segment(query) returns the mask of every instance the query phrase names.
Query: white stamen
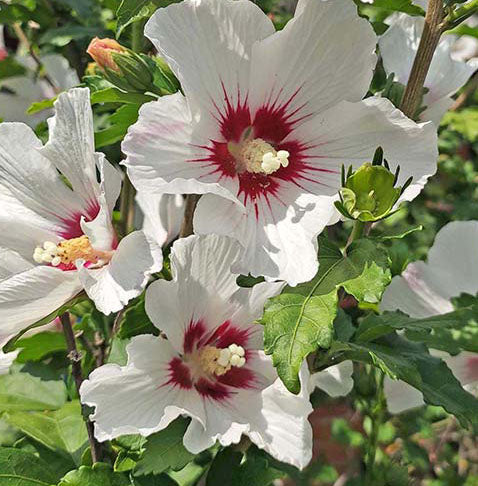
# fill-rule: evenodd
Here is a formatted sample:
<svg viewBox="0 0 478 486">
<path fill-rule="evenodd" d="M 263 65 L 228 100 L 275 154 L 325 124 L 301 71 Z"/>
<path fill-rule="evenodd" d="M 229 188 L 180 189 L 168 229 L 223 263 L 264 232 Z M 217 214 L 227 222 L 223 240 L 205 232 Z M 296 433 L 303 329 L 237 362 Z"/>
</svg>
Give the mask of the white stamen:
<svg viewBox="0 0 478 486">
<path fill-rule="evenodd" d="M 223 349 L 221 349 L 219 358 L 217 359 L 217 363 L 221 366 L 225 367 L 229 364 L 231 356 L 231 351 L 227 348 Z"/>
<path fill-rule="evenodd" d="M 57 250 L 57 245 L 54 243 L 50 241 L 46 241 L 45 243 L 44 241 L 43 247 L 44 249 L 49 251 L 53 251 Z"/>
<path fill-rule="evenodd" d="M 262 156 L 262 161 L 261 168 L 266 174 L 270 174 L 278 170 L 281 166 L 286 167 L 290 164 L 288 158 L 290 155 L 289 151 L 281 150 L 275 156 L 273 152 L 268 152 Z"/>
<path fill-rule="evenodd" d="M 61 258 L 58 256 L 57 256 L 53 258 L 51 262 L 52 266 L 56 267 L 56 266 L 60 265 L 61 261 Z"/>
</svg>

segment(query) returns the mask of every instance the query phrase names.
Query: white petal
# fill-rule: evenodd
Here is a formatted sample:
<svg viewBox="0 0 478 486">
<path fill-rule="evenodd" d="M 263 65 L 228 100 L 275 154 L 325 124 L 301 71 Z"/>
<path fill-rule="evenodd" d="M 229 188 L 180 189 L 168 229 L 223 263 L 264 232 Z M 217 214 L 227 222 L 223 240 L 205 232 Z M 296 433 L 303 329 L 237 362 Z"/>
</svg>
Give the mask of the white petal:
<svg viewBox="0 0 478 486">
<path fill-rule="evenodd" d="M 66 272 L 46 266 L 37 266 L 21 273 L 10 276 L 0 282 L 0 334 L 15 334 L 51 313 L 57 309 L 80 292 L 81 285 L 75 272 Z"/>
<path fill-rule="evenodd" d="M 261 420 L 251 423 L 251 429 L 248 435 L 257 446 L 264 449 L 276 459 L 302 469 L 306 467 L 312 458 L 312 429 L 308 417 L 313 410 L 309 400 L 310 391 L 307 384 L 309 377 L 305 366 L 303 366 L 300 374 L 301 382 L 301 391 L 299 395 L 294 395 L 287 390 L 279 379 L 262 393 L 263 400 Z"/>
<path fill-rule="evenodd" d="M 454 103 L 453 99 L 449 97 L 445 97 L 433 102 L 427 104 L 426 97 L 425 98 L 425 103 L 427 107 L 420 115 L 420 120 L 425 121 L 431 120 L 438 127 L 443 116 L 449 109 Z"/>
<path fill-rule="evenodd" d="M 194 226 L 197 233 L 216 233 L 231 235 L 241 243 L 245 250 L 241 260 L 232 268 L 239 273 L 284 280 L 291 285 L 310 280 L 316 274 L 318 267 L 316 237 L 328 222 L 333 212 L 333 199 L 326 197 L 317 197 L 309 195 L 303 195 L 287 204 L 273 201 L 268 205 L 266 201 L 258 200 L 258 214 L 257 218 L 254 208 L 247 208 L 245 213 L 238 205 L 212 195 L 207 195 L 200 198 L 194 218 Z"/>
<path fill-rule="evenodd" d="M 99 211 L 95 219 L 87 222 L 83 217 L 81 220 L 81 227 L 85 235 L 87 235 L 93 248 L 108 251 L 114 247 L 116 241 L 116 237 L 112 222 L 112 214 L 116 201 L 119 196 L 121 188 L 121 176 L 120 171 L 113 166 L 102 156 L 98 158 L 100 177 L 100 190 L 97 198 L 97 202 L 99 206 Z"/>
<path fill-rule="evenodd" d="M 95 421 L 95 435 L 101 442 L 126 434 L 139 434 L 146 436 L 163 429 L 180 414 L 188 412 L 181 407 L 191 407 L 200 414 L 204 414 L 200 400 L 191 405 L 188 394 L 167 384 L 169 378 L 168 363 L 177 355 L 166 340 L 149 335 L 135 336 L 127 348 L 129 358 L 127 366 L 122 367 L 112 364 L 105 365 L 93 371 L 81 386 L 80 393 L 82 402 L 95 407 L 95 413 L 89 417 Z"/>
<path fill-rule="evenodd" d="M 398 184 L 402 184 L 412 175 L 415 183 L 435 173 L 438 155 L 436 129 L 432 124 L 417 124 L 405 116 L 388 100 L 376 97 L 370 97 L 362 102 L 354 103 L 342 102 L 321 115 L 313 118 L 303 124 L 288 137 L 305 141 L 313 147 L 305 152 L 312 158 L 307 162 L 319 169 L 329 169 L 330 173 L 320 173 L 320 180 L 327 186 L 320 186 L 323 193 L 335 193 L 340 186 L 339 175 L 341 164 L 358 166 L 366 162 L 370 162 L 377 147 L 381 146 L 384 151 L 384 156 L 388 161 L 393 172 L 399 164 L 401 169 Z"/>
<path fill-rule="evenodd" d="M 294 19 L 287 24 L 283 30 L 254 45 L 253 49 L 250 98 L 253 109 L 257 109 L 268 100 L 277 100 L 277 105 L 281 106 L 290 101 L 288 108 L 290 114 L 303 107 L 295 116 L 298 117 L 320 113 L 342 100 L 359 101 L 368 90 L 376 62 L 375 50 L 377 39 L 369 23 L 358 16 L 356 7 L 351 0 L 331 0 L 327 1 L 307 0 L 300 0 Z"/>
<path fill-rule="evenodd" d="M 418 47 L 423 29 L 424 21 L 423 17 L 412 17 L 405 15 L 399 15 L 393 24 L 379 40 L 379 44 L 385 69 L 387 74 L 394 73 L 397 80 L 403 84 L 407 83 Z M 476 69 L 474 62 L 468 63 L 459 62 L 452 59 L 451 50 L 454 39 L 450 36 L 445 36 L 440 42 L 436 50 L 424 84 L 429 91 L 426 96 L 425 105 L 429 105 L 442 98 L 450 96 L 463 86 Z"/>
<path fill-rule="evenodd" d="M 9 249 L 0 247 L 0 281 L 6 279 L 6 278 L 30 269 L 33 266 L 30 259 L 26 259 L 22 257 L 19 253 Z"/>
<path fill-rule="evenodd" d="M 332 397 L 346 396 L 352 390 L 354 382 L 352 378 L 353 368 L 353 363 L 350 361 L 345 361 L 337 365 L 332 366 L 322 371 L 312 374 L 310 378 L 310 386 L 311 390 L 317 387 L 324 391 Z"/>
<path fill-rule="evenodd" d="M 52 112 L 49 110 L 32 115 L 28 115 L 27 111 L 31 104 L 35 102 L 50 97 L 44 82 L 32 79 L 27 76 L 13 76 L 0 81 L 0 87 L 7 88 L 9 93 L 0 93 L 0 118 L 9 122 L 22 122 L 34 127 L 48 115 Z"/>
<path fill-rule="evenodd" d="M 47 54 L 49 55 L 42 56 L 40 60 L 47 73 L 50 78 L 60 90 L 66 90 L 80 84 L 80 81 L 76 70 L 70 67 L 68 60 L 62 56 L 57 54 Z"/>
<path fill-rule="evenodd" d="M 7 353 L 3 353 L 1 350 L 1 346 L 0 349 L 0 375 L 8 374 L 11 365 L 17 356 L 20 351 L 20 349 Z"/>
<path fill-rule="evenodd" d="M 133 298 L 139 295 L 144 288 L 151 273 L 161 270 L 162 264 L 162 258 L 160 249 L 157 245 L 149 241 L 141 230 L 130 234 L 121 241 L 110 262 L 104 267 L 97 269 L 84 267 L 84 262 L 78 261 L 79 265 L 78 272 L 83 287 L 98 309 L 105 314 L 119 311 Z"/>
<path fill-rule="evenodd" d="M 236 301 L 240 304 L 240 311 L 249 315 L 250 323 L 262 317 L 265 304 L 268 299 L 280 294 L 285 285 L 285 282 L 262 282 L 255 285 L 252 289 L 246 288 L 240 288 L 233 294 L 232 299 Z"/>
<path fill-rule="evenodd" d="M 141 191 L 136 195 L 136 200 L 144 215 L 143 231 L 157 242 L 161 246 L 168 244 L 178 236 L 184 216 L 184 207 L 185 201 L 182 195 L 178 194 L 166 194 L 160 195 L 152 194 Z"/>
<path fill-rule="evenodd" d="M 176 241 L 172 247 L 170 259 L 174 279 L 171 283 L 160 279 L 149 286 L 146 293 L 146 310 L 152 322 L 167 335 L 172 344 L 178 352 L 182 352 L 184 335 L 191 322 L 202 322 L 208 331 L 213 331 L 235 313 L 239 305 L 230 298 L 238 288 L 236 281 L 237 275 L 231 272 L 231 265 L 241 251 L 240 245 L 232 239 L 212 235 L 205 237 L 192 236 Z M 248 326 L 252 325 L 252 321 L 247 322 Z"/>
<path fill-rule="evenodd" d="M 415 262 L 409 265 L 403 275 L 394 278 L 391 284 L 384 293 L 381 307 L 385 310 L 392 310 L 399 309 L 414 317 L 424 317 L 451 312 L 453 308 L 450 299 L 463 293 L 474 295 L 478 292 L 478 263 L 476 243 L 478 239 L 478 221 L 469 221 L 467 222 L 453 222 L 448 224 L 440 230 L 428 255 L 428 262 Z"/>
<path fill-rule="evenodd" d="M 384 390 L 387 402 L 387 407 L 390 413 L 395 414 L 424 405 L 423 397 L 422 393 L 408 384 L 400 380 L 393 380 L 386 376 L 384 382 Z"/>
<path fill-rule="evenodd" d="M 192 279 L 211 292 L 226 300 L 238 289 L 236 282 L 237 275 L 230 270 L 232 266 L 240 256 L 242 251 L 240 245 L 232 239 L 213 235 L 207 236 L 191 236 L 187 238 L 183 238 L 174 243 L 170 258 L 173 275 L 178 282 L 182 282 Z"/>
<path fill-rule="evenodd" d="M 122 150 L 127 157 L 124 163 L 128 170 L 128 175 L 138 191 L 159 195 L 166 193 L 193 193 L 200 194 L 212 192 L 234 199 L 237 192 L 237 183 L 231 179 L 226 185 L 224 181 L 218 184 L 219 176 L 211 172 L 210 162 L 201 160 L 207 159 L 210 153 L 201 147 L 209 143 L 215 132 L 209 133 L 205 136 L 197 136 L 194 132 L 196 124 L 191 115 L 187 101 L 181 93 L 162 97 L 156 101 L 145 104 L 140 109 L 138 122 L 130 127 L 122 145 Z"/>
<path fill-rule="evenodd" d="M 38 152 L 42 144 L 29 127 L 19 123 L 1 123 L 0 128 L 0 197 L 9 199 L 8 204 L 13 206 L 16 200 L 19 208 L 24 206 L 29 210 L 29 214 L 36 213 L 38 219 L 43 219 L 57 225 L 61 224 L 62 218 L 72 217 L 82 209 L 81 200 L 63 183 L 53 165 Z M 22 214 L 25 210 L 20 209 L 18 216 L 22 219 Z"/>
<path fill-rule="evenodd" d="M 435 290 L 430 274 L 424 262 L 416 262 L 408 265 L 407 269 L 403 272 L 402 276 L 395 276 L 385 292 L 380 306 L 382 310 L 387 310 L 392 311 L 398 309 L 415 318 L 425 318 L 434 315 L 444 314 L 453 311 L 453 307 L 449 299 L 446 298 Z"/>
<path fill-rule="evenodd" d="M 275 31 L 269 18 L 253 2 L 242 0 L 237 1 L 225 0 L 187 0 L 156 11 L 146 25 L 145 33 L 169 64 L 178 77 L 187 96 L 193 104 L 201 109 L 202 123 L 209 116 L 208 122 L 213 122 L 214 104 L 222 112 L 225 106 L 224 92 L 231 96 L 230 103 L 235 106 L 240 95 L 244 99 L 248 92 L 251 50 L 254 42 L 270 35 Z"/>
<path fill-rule="evenodd" d="M 96 161 L 92 112 L 89 97 L 89 88 L 77 88 L 61 94 L 55 103 L 55 116 L 48 120 L 50 134 L 48 143 L 40 150 L 70 182 L 75 192 L 83 197 L 86 207 L 95 202 L 99 193 L 99 186 L 96 174 Z"/>
<path fill-rule="evenodd" d="M 272 384 L 259 393 L 255 390 L 239 391 L 230 402 L 225 404 L 205 403 L 206 417 L 205 426 L 193 420 L 188 428 L 184 437 L 184 446 L 193 453 L 197 453 L 213 445 L 218 440 L 222 446 L 226 446 L 240 442 L 241 434 L 247 434 L 251 441 L 280 461 L 294 465 L 302 469 L 309 463 L 312 453 L 312 429 L 307 417 L 313 411 L 309 400 L 308 371 L 303 367 L 301 374 L 302 389 L 300 395 L 294 395 L 285 389 L 279 379 L 272 379 Z M 265 375 L 276 375 L 269 357 L 262 356 L 257 364 L 257 369 L 262 370 Z"/>
</svg>

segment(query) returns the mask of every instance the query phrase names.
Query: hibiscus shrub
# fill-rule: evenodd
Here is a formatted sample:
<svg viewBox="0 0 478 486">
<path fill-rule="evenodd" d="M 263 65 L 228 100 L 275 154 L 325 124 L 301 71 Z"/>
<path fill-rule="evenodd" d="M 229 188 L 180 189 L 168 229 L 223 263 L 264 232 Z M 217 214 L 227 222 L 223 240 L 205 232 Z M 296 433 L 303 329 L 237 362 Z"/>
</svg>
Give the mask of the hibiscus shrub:
<svg viewBox="0 0 478 486">
<path fill-rule="evenodd" d="M 0 2 L 0 466 L 0 486 L 266 486 L 271 485 L 434 486 L 478 484 L 478 241 L 477 138 L 478 1 L 427 0 L 10 0 Z"/>
</svg>

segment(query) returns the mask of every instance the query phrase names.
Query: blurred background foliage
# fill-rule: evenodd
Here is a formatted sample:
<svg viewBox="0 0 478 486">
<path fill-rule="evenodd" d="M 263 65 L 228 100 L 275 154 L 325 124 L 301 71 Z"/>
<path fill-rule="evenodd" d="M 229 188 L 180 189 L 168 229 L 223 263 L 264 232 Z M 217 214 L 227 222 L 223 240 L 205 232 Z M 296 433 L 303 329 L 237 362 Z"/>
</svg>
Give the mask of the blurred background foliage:
<svg viewBox="0 0 478 486">
<path fill-rule="evenodd" d="M 8 82 L 26 76 L 33 82 L 46 82 L 56 93 L 63 88 L 51 78 L 41 59 L 46 55 L 57 54 L 65 58 L 83 84 L 91 88 L 94 107 L 97 145 L 114 164 L 122 160 L 119 144 L 130 124 L 135 121 L 139 107 L 149 97 L 117 99 L 104 91 L 113 87 L 97 70 L 86 52 L 92 37 L 114 37 L 124 46 L 150 54 L 153 47 L 143 38 L 141 46 L 133 45 L 133 29 L 142 29 L 145 21 L 155 9 L 172 2 L 165 0 L 137 0 L 133 2 L 113 0 L 0 0 L 0 24 L 4 26 L 5 55 L 0 63 L 0 95 L 16 96 L 15 87 L 21 85 Z M 450 221 L 478 219 L 478 79 L 476 74 L 457 95 L 457 102 L 439 126 L 439 169 L 419 197 L 379 225 L 383 233 L 400 233 L 419 225 L 424 228 L 391 243 L 394 273 L 399 274 L 409 261 L 425 258 L 438 230 Z M 473 432 L 461 429 L 454 419 L 438 408 L 424 407 L 399 415 L 386 417 L 379 431 L 377 459 L 381 465 L 383 485 L 478 486 L 478 438 Z M 62 411 L 67 397 L 75 399 L 74 385 L 65 379 L 68 363 L 64 341 L 54 328 L 23 341 L 23 349 L 11 375 L 0 382 L 0 407 L 0 446 L 13 446 L 46 460 L 59 451 L 62 461 L 55 460 L 60 474 L 81 463 L 88 463 L 83 454 L 84 437 L 79 438 L 79 446 L 68 441 L 68 437 L 75 429 L 57 429 L 66 436 L 53 437 L 54 444 L 46 443 L 39 431 L 45 430 L 60 417 L 51 415 L 51 422 L 38 424 L 29 430 L 21 420 L 22 407 L 12 402 L 18 382 L 10 378 L 18 370 L 28 371 L 30 375 L 22 390 L 27 389 L 31 399 L 30 407 Z M 303 473 L 281 465 L 262 485 L 273 479 L 283 484 L 353 486 L 363 484 L 363 460 L 370 445 L 371 423 L 374 415 L 369 398 L 375 394 L 374 381 L 357 375 L 355 390 L 345 399 L 331 399 L 318 390 L 313 397 L 317 409 L 311 418 L 315 432 L 315 462 Z M 416 15 L 422 11 L 406 0 L 379 0 L 373 5 L 356 0 L 362 16 L 369 18 L 378 35 L 386 30 L 385 19 L 396 10 Z M 84 332 L 85 370 L 97 356 L 88 352 L 88 342 L 100 341 L 112 323 L 92 309 L 79 309 L 80 322 L 75 330 Z M 296 0 L 257 0 L 257 4 L 269 15 L 279 29 L 292 17 Z M 155 482 L 139 481 L 139 485 L 195 484 L 208 459 L 207 454 L 193 462 L 187 474 L 174 473 Z M 46 119 L 55 94 L 47 91 L 30 108 L 31 124 L 42 139 L 47 137 Z M 128 460 L 139 455 L 139 444 L 117 441 L 118 471 L 128 471 Z M 119 363 L 124 359 L 124 344 L 129 336 L 119 320 L 121 339 L 114 341 L 108 358 Z M 463 25 L 455 30 L 456 34 L 478 38 L 478 27 Z M 351 228 L 330 228 L 333 237 L 344 243 Z M 379 67 L 373 85 L 374 92 L 383 89 L 385 78 Z M 260 465 L 263 459 L 260 452 L 252 450 L 249 460 Z M 128 311 L 143 316 L 141 300 Z M 150 322 L 139 323 L 150 330 Z M 0 476 L 0 486 L 15 484 L 3 482 Z M 0 100 L 0 118 L 4 117 Z M 119 480 L 110 484 L 124 484 Z"/>
</svg>

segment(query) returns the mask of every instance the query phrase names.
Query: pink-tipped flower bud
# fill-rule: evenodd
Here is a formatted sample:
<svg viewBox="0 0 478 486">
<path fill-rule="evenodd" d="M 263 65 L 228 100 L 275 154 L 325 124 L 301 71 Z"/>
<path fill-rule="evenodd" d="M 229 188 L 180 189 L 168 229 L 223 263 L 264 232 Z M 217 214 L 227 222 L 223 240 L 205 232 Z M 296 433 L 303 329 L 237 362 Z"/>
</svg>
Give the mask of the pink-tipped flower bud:
<svg viewBox="0 0 478 486">
<path fill-rule="evenodd" d="M 7 58 L 8 57 L 8 53 L 6 49 L 0 47 L 0 62 Z"/>
<path fill-rule="evenodd" d="M 90 43 L 88 47 L 87 52 L 94 60 L 99 68 L 103 70 L 107 68 L 119 73 L 120 69 L 114 59 L 113 54 L 116 53 L 126 53 L 128 49 L 119 44 L 116 40 L 107 38 L 101 39 L 95 37 Z"/>
</svg>

